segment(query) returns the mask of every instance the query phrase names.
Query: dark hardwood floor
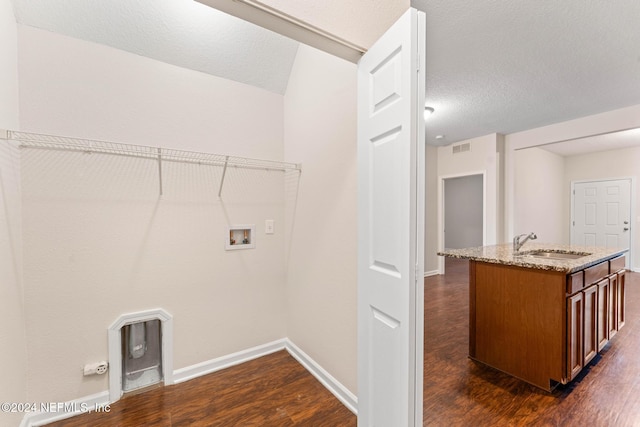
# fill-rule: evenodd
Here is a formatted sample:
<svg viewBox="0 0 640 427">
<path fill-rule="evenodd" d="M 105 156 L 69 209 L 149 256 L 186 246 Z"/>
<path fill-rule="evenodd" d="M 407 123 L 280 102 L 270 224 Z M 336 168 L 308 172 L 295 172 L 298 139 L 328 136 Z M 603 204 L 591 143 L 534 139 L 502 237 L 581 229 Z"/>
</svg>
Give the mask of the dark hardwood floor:
<svg viewBox="0 0 640 427">
<path fill-rule="evenodd" d="M 276 353 L 176 385 L 158 388 L 136 395 L 128 395 L 112 405 L 109 413 L 92 412 L 50 424 L 56 427 L 128 427 L 225 426 L 317 426 L 321 427 L 356 426 L 356 417 L 328 391 L 299 363 L 284 350 Z"/>
<path fill-rule="evenodd" d="M 446 275 L 425 278 L 424 426 L 598 426 L 607 427 L 640 426 L 640 273 L 627 273 L 627 323 L 588 367 L 570 384 L 556 388 L 552 393 L 545 392 L 524 382 L 468 359 L 468 262 L 447 258 Z"/>
<path fill-rule="evenodd" d="M 447 275 L 425 278 L 424 426 L 558 426 L 623 427 L 640 425 L 640 273 L 627 273 L 627 323 L 583 373 L 571 383 L 548 393 L 519 380 L 468 359 L 468 261 L 447 259 Z M 177 385 L 158 388 L 141 394 L 127 396 L 112 405 L 110 413 L 89 413 L 51 424 L 55 427 L 104 426 L 320 426 L 356 426 L 356 417 L 284 350 L 258 359 Z"/>
</svg>

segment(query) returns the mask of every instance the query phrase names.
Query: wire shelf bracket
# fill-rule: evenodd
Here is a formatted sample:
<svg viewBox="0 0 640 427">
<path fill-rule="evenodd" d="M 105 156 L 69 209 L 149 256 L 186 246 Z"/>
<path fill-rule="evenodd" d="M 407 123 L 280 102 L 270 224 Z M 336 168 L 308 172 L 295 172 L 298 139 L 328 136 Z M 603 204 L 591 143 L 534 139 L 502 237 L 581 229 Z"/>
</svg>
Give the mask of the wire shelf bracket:
<svg viewBox="0 0 640 427">
<path fill-rule="evenodd" d="M 218 193 L 218 198 L 221 198 L 221 195 L 224 182 L 228 165 L 228 155 L 225 159 L 225 161 L 221 179 L 220 185 Z"/>
<path fill-rule="evenodd" d="M 223 170 L 218 193 L 220 199 L 228 166 L 232 167 L 261 170 L 289 172 L 294 171 L 301 173 L 301 164 L 217 154 L 156 147 L 68 137 L 33 133 L 0 129 L 0 140 L 15 141 L 21 149 L 38 149 L 115 155 L 156 160 L 158 164 L 159 194 L 163 196 L 163 178 L 162 170 L 163 162 L 167 161 L 202 165 L 221 166 Z"/>
</svg>

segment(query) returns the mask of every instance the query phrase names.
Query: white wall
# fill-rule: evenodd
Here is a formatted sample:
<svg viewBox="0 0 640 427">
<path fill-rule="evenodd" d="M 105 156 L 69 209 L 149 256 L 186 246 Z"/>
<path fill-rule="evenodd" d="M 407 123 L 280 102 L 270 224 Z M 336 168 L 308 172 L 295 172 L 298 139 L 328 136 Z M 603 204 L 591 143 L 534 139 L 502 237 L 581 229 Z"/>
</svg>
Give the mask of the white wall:
<svg viewBox="0 0 640 427">
<path fill-rule="evenodd" d="M 519 234 L 532 232 L 536 233 L 540 242 L 568 244 L 569 240 L 568 227 L 569 223 L 565 211 L 565 200 L 570 197 L 570 187 L 564 183 L 565 162 L 563 157 L 545 150 L 533 147 L 515 152 L 516 171 L 515 178 L 515 233 Z"/>
<path fill-rule="evenodd" d="M 636 203 L 635 207 L 636 217 L 640 214 L 638 203 L 640 199 L 640 191 L 637 179 L 640 172 L 640 148 L 630 148 L 599 152 L 567 157 L 565 161 L 565 172 L 563 184 L 563 188 L 570 188 L 572 181 L 596 179 L 597 180 L 624 178 L 632 177 L 636 179 L 635 193 Z M 631 230 L 634 234 L 635 241 L 640 243 L 640 217 L 631 220 Z M 567 196 L 564 201 L 564 211 L 563 224 L 568 225 L 570 220 L 571 198 Z M 640 252 L 636 249 L 632 256 L 631 267 L 636 269 L 640 268 Z M 569 227 L 565 226 L 567 240 L 569 240 Z"/>
<path fill-rule="evenodd" d="M 301 161 L 304 167 L 298 188 L 295 181 L 287 180 L 287 240 L 287 303 L 288 311 L 287 336 L 351 391 L 356 393 L 357 377 L 357 341 L 356 318 L 357 274 L 356 99 L 356 66 L 309 47 L 300 46 L 293 68 L 285 98 L 285 159 L 291 161 Z"/>
<path fill-rule="evenodd" d="M 456 176 L 484 173 L 485 185 L 485 245 L 492 245 L 500 242 L 501 237 L 499 228 L 500 190 L 499 178 L 500 170 L 499 142 L 501 138 L 497 133 L 464 141 L 453 145 L 470 143 L 470 151 L 452 154 L 452 146 L 438 147 L 438 179 Z M 438 200 L 442 200 L 440 184 L 438 184 Z"/>
<path fill-rule="evenodd" d="M 437 232 L 438 182 L 438 172 L 437 167 L 438 163 L 438 150 L 436 146 L 426 145 L 425 178 L 426 182 L 425 187 L 426 196 L 425 197 L 425 257 L 424 266 L 425 274 L 434 274 L 438 269 L 437 242 L 438 230 Z"/>
<path fill-rule="evenodd" d="M 21 260 L 22 256 L 20 198 L 20 170 L 18 149 L 0 139 L 0 340 L 2 347 L 0 354 L 0 402 L 25 402 L 27 397 L 26 390 L 26 340 L 24 322 L 23 290 Z M 18 87 L 17 28 L 10 0 L 0 0 L 0 129 L 18 129 Z M 23 414 L 0 412 L 0 425 L 17 425 Z"/>
<path fill-rule="evenodd" d="M 18 124 L 18 77 L 17 54 L 17 26 L 13 11 L 12 5 L 10 0 L 0 0 L 0 96 L 0 128 L 8 129 L 15 128 Z"/>
<path fill-rule="evenodd" d="M 107 358 L 107 328 L 121 314 L 160 306 L 174 316 L 174 370 L 286 336 L 284 245 L 284 210 L 284 175 L 279 172 L 228 170 L 221 202 L 217 197 L 221 168 L 164 162 L 164 195 L 159 198 L 157 167 L 154 161 L 90 154 L 29 150 L 22 153 L 25 302 L 29 360 L 28 401 L 65 401 L 108 389 L 107 377 L 82 377 L 82 365 Z M 283 96 L 113 49 L 27 27 L 19 27 L 20 115 L 22 130 L 280 160 L 283 154 Z M 255 223 L 257 248 L 253 250 L 224 252 L 228 223 Z M 276 235 L 264 235 L 264 219 L 275 219 Z"/>
<path fill-rule="evenodd" d="M 505 135 L 505 199 L 504 206 L 505 210 L 504 233 L 506 238 L 510 239 L 516 234 L 515 225 L 515 190 L 514 186 L 516 169 L 515 154 L 517 150 L 556 142 L 565 141 L 623 130 L 640 128 L 640 104 L 637 105 L 542 127 Z"/>
</svg>

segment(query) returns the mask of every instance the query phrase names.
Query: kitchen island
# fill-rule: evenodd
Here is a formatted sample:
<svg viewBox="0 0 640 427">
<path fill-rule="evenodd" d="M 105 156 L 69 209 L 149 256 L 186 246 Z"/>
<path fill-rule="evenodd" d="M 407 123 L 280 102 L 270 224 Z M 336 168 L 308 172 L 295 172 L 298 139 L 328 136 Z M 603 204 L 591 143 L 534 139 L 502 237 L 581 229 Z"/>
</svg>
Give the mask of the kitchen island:
<svg viewBox="0 0 640 427">
<path fill-rule="evenodd" d="M 442 251 L 438 255 L 469 259 L 469 354 L 471 358 L 549 391 L 559 383 L 567 384 L 594 358 L 625 323 L 625 250 L 595 247 L 554 245 L 530 242 L 516 252 L 511 244 Z"/>
</svg>

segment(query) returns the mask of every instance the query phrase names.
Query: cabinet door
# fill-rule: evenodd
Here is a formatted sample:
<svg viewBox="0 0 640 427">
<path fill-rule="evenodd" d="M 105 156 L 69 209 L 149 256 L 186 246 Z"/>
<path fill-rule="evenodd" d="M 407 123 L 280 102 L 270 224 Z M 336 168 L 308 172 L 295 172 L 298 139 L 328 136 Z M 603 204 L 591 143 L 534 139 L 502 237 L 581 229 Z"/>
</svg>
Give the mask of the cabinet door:
<svg viewBox="0 0 640 427">
<path fill-rule="evenodd" d="M 598 351 L 598 341 L 597 337 L 598 325 L 598 287 L 597 284 L 588 288 L 583 291 L 584 305 L 584 357 L 583 366 L 590 362 L 596 355 Z"/>
<path fill-rule="evenodd" d="M 567 335 L 567 375 L 571 381 L 581 370 L 583 365 L 583 327 L 584 323 L 583 308 L 583 293 L 580 292 L 568 298 L 567 299 L 567 320 L 568 324 Z"/>
<path fill-rule="evenodd" d="M 614 274 L 609 277 L 609 289 L 610 287 L 609 296 L 609 307 L 608 314 L 609 328 L 608 326 L 609 334 L 609 340 L 617 333 L 618 327 L 618 319 L 619 315 L 618 304 L 618 298 L 619 280 L 617 274 Z"/>
<path fill-rule="evenodd" d="M 625 294 L 626 278 L 625 269 L 617 273 L 617 328 L 618 330 L 624 326 L 625 322 Z"/>
<path fill-rule="evenodd" d="M 597 330 L 598 350 L 599 351 L 608 343 L 610 334 L 611 317 L 610 317 L 612 306 L 610 303 L 611 294 L 610 285 L 616 284 L 610 282 L 610 279 L 604 279 L 597 284 L 598 292 L 598 307 L 597 314 L 598 326 Z"/>
</svg>

